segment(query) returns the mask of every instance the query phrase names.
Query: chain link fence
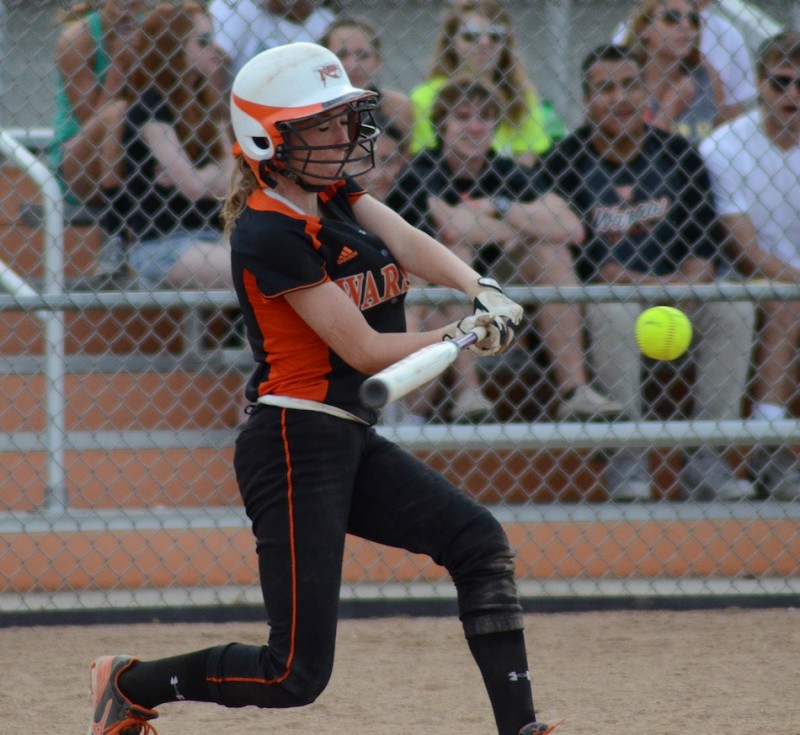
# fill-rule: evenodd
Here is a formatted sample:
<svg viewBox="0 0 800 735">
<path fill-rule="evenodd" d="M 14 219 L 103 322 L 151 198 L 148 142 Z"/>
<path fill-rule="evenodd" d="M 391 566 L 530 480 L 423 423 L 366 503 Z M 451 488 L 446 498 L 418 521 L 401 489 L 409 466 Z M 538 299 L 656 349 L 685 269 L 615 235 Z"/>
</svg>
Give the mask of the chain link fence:
<svg viewBox="0 0 800 735">
<path fill-rule="evenodd" d="M 504 3 L 488 18 L 480 4 L 363 1 L 317 6 L 307 24 L 317 37 L 337 13 L 351 21 L 325 40 L 358 80 L 383 92 L 379 121 L 398 140 L 386 151 L 379 145 L 369 190 L 502 281 L 529 313 L 517 345 L 502 358 L 466 359 L 425 389 L 386 408 L 378 428 L 435 466 L 499 516 L 517 552 L 519 584 L 532 606 L 565 601 L 655 598 L 796 600 L 800 587 L 800 428 L 794 378 L 778 399 L 763 375 L 772 350 L 793 370 L 797 345 L 765 343 L 761 329 L 773 318 L 789 336 L 795 329 L 800 288 L 795 280 L 759 276 L 759 265 L 726 250 L 713 210 L 691 234 L 708 249 L 697 251 L 718 268 L 713 278 L 608 282 L 580 271 L 590 241 L 559 219 L 542 172 L 549 148 L 583 124 L 589 106 L 610 95 L 642 94 L 654 126 L 679 128 L 701 146 L 726 108 L 730 118 L 756 109 L 755 60 L 760 42 L 799 21 L 794 2 L 719 2 L 702 11 L 688 0 L 647 3 L 638 79 L 599 82 L 580 70 L 588 51 L 622 36 L 637 3 L 554 0 Z M 137 232 L 129 221 L 113 221 L 107 191 L 124 189 L 125 177 L 80 196 L 64 192 L 68 158 L 54 169 L 61 106 L 76 103 L 77 78 L 60 82 L 55 59 L 80 56 L 80 33 L 64 44 L 66 2 L 0 1 L 0 127 L 0 321 L 0 379 L 3 405 L 0 444 L 0 612 L 13 613 L 259 604 L 255 552 L 232 472 L 232 443 L 245 417 L 243 392 L 252 364 L 233 292 L 211 277 L 176 283 L 148 280 L 129 262 L 136 234 L 158 228 L 159 206 Z M 749 64 L 728 71 L 712 114 L 699 125 L 656 119 L 679 82 L 667 73 L 654 83 L 647 63 L 669 56 L 652 38 L 656 27 L 682 42 L 726 24 Z M 425 559 L 351 538 L 346 549 L 343 600 L 396 603 L 453 600 L 442 569 Z M 203 86 L 224 101 L 239 53 L 251 54 L 295 26 L 267 25 L 254 1 L 200 3 L 214 15 L 166 45 L 200 57 L 210 49 L 219 65 L 181 67 L 185 74 L 208 74 Z M 583 213 L 579 200 L 588 184 L 583 170 L 570 169 L 576 198 L 550 181 L 586 232 L 603 231 L 615 242 L 658 230 L 663 195 L 680 199 L 696 179 L 657 196 L 633 164 L 634 179 L 612 183 L 617 197 Z M 452 42 L 463 54 L 515 49 L 519 66 L 491 83 L 426 112 L 425 89 L 450 12 Z M 98 154 L 77 173 L 114 175 L 113 126 L 101 115 L 130 90 L 135 68 L 145 57 L 135 33 L 155 4 L 105 0 L 99 12 L 132 13 L 134 26 L 107 49 L 105 73 L 83 58 L 85 69 L 110 76 L 116 64 L 131 74 L 86 113 L 104 121 L 106 136 L 92 138 Z M 698 335 L 688 356 L 674 362 L 637 361 L 633 377 L 623 357 L 633 344 L 633 320 L 644 306 L 677 303 L 691 315 Z M 415 282 L 408 299 L 409 324 L 425 328 L 467 311 L 457 294 Z M 407 173 L 428 149 L 416 123 L 432 114 L 434 140 L 451 147 L 450 177 L 437 185 Z M 489 125 L 493 154 L 516 162 L 490 191 L 475 185 L 474 156 Z M 194 171 L 215 164 L 212 138 L 194 148 L 185 126 L 178 134 Z M 799 254 L 800 214 L 788 196 L 779 224 Z M 160 161 L 142 198 L 181 187 Z M 658 271 L 647 250 L 642 268 L 666 275 L 681 266 L 673 260 Z M 437 90 L 471 71 L 460 65 L 434 86 Z M 211 98 L 197 129 L 220 114 Z M 770 72 L 800 76 L 796 59 Z M 784 174 L 800 185 L 796 155 Z M 800 100 L 791 77 L 778 92 Z M 84 8 L 67 22 L 91 27 Z M 702 92 L 692 66 L 689 100 Z M 537 127 L 528 138 L 520 132 L 529 116 Z M 736 76 L 752 85 L 735 96 Z M 503 143 L 497 127 L 507 122 L 511 131 Z M 83 88 L 84 102 L 103 84 Z M 566 235 L 543 232 L 555 222 Z M 698 244 L 680 242 L 689 254 Z"/>
</svg>

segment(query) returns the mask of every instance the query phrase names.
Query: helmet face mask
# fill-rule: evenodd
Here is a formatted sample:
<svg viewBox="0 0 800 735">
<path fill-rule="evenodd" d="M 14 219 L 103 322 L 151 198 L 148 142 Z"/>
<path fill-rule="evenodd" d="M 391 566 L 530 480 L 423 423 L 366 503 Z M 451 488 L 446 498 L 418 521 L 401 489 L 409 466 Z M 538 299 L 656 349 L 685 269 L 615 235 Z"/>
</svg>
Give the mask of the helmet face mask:
<svg viewBox="0 0 800 735">
<path fill-rule="evenodd" d="M 377 100 L 372 96 L 345 103 L 329 112 L 321 113 L 297 120 L 278 122 L 276 128 L 283 141 L 276 146 L 274 159 L 278 164 L 278 168 L 303 180 L 306 176 L 329 182 L 341 179 L 344 172 L 356 176 L 362 174 L 374 167 L 374 141 L 380 133 L 373 114 Z M 311 145 L 307 139 L 308 131 L 324 125 L 338 126 L 344 117 L 348 135 L 348 142 L 331 145 Z M 337 157 L 329 154 L 337 151 L 341 154 Z M 329 171 L 335 165 L 335 170 Z"/>
<path fill-rule="evenodd" d="M 235 154 L 243 156 L 263 186 L 276 186 L 275 173 L 281 174 L 308 190 L 320 191 L 347 173 L 358 175 L 374 166 L 374 141 L 379 132 L 372 113 L 377 103 L 377 95 L 372 91 L 353 87 L 339 59 L 329 50 L 319 45 L 300 42 L 272 48 L 253 57 L 238 73 L 233 83 L 231 98 L 231 120 L 236 143 Z M 320 135 L 317 130 L 327 125 L 346 125 L 347 143 L 337 129 L 335 136 Z"/>
</svg>

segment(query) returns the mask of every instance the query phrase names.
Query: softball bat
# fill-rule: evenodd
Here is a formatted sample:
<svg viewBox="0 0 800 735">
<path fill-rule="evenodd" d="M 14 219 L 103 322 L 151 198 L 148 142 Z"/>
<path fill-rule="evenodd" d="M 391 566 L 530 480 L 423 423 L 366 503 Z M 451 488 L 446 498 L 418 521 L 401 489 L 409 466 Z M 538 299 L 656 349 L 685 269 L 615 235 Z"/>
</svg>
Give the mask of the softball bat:
<svg viewBox="0 0 800 735">
<path fill-rule="evenodd" d="M 483 327 L 477 327 L 459 338 L 440 342 L 424 347 L 368 378 L 360 387 L 360 399 L 363 405 L 373 408 L 380 408 L 391 402 L 396 400 L 441 374 L 455 361 L 460 351 L 483 339 L 487 333 Z"/>
</svg>

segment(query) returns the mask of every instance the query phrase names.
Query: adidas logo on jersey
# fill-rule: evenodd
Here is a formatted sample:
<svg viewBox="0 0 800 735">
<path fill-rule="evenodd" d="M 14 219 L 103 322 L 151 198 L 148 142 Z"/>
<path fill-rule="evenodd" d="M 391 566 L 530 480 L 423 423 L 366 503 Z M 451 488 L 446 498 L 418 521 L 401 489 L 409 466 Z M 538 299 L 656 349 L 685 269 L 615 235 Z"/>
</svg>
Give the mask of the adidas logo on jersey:
<svg viewBox="0 0 800 735">
<path fill-rule="evenodd" d="M 345 245 L 341 251 L 337 259 L 337 265 L 341 265 L 346 262 L 358 256 L 358 252 Z"/>
</svg>

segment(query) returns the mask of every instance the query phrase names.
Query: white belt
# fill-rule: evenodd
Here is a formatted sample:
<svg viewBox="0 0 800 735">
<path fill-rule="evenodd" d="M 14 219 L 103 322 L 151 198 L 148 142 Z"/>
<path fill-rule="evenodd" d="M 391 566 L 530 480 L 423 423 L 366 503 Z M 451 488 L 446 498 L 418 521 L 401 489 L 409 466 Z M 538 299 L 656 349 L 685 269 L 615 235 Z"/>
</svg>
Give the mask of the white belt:
<svg viewBox="0 0 800 735">
<path fill-rule="evenodd" d="M 370 424 L 359 417 L 345 410 L 335 406 L 315 401 L 286 396 L 276 395 L 265 395 L 258 398 L 257 402 L 261 404 L 303 410 L 314 411 L 327 414 L 366 425 Z"/>
</svg>

